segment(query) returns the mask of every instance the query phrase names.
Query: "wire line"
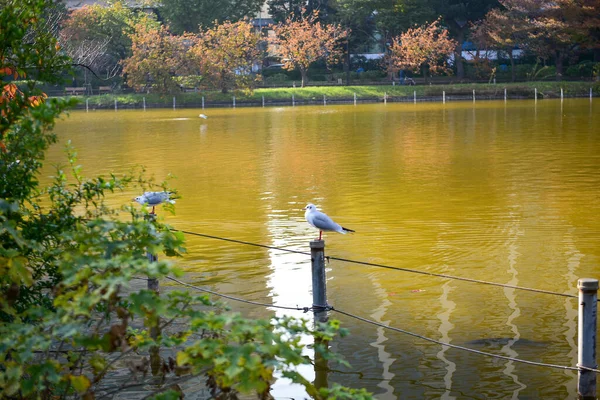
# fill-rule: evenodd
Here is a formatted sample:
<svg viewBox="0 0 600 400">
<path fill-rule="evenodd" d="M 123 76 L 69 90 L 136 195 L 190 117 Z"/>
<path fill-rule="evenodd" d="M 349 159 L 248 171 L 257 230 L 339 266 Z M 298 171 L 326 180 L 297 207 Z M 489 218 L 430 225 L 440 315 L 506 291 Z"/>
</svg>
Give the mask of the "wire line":
<svg viewBox="0 0 600 400">
<path fill-rule="evenodd" d="M 447 279 L 463 281 L 519 290 L 571 298 L 579 298 L 575 295 L 555 292 L 545 290 L 525 287 L 475 279 L 431 272 L 417 270 L 408 268 L 391 266 L 375 263 L 355 260 L 332 256 L 327 256 L 327 259 L 367 266 L 394 270 L 430 276 Z M 181 230 L 173 229 L 175 231 L 190 235 L 235 243 L 281 251 L 311 256 L 311 254 L 307 252 L 260 244 L 240 240 L 225 238 L 217 236 Z"/>
<path fill-rule="evenodd" d="M 192 288 L 196 290 L 206 292 L 218 296 L 232 300 L 249 304 L 261 306 L 271 308 L 276 308 L 290 310 L 297 310 L 305 312 L 311 311 L 315 306 L 311 307 L 290 307 L 273 305 L 265 303 L 257 302 L 252 301 L 243 299 L 228 295 L 223 294 L 204 288 L 192 285 L 172 277 L 166 276 L 165 278 L 186 287 Z"/>
<path fill-rule="evenodd" d="M 264 303 L 256 302 L 218 293 L 214 291 L 189 284 L 175 278 L 168 276 L 165 278 L 184 286 L 200 291 L 206 292 L 235 301 L 266 307 L 270 307 L 291 310 L 298 310 L 306 312 L 313 310 L 319 309 L 319 311 L 330 310 L 367 323 L 411 336 L 440 345 L 477 354 L 484 356 L 536 366 L 575 371 L 583 370 L 600 373 L 599 369 L 581 366 L 575 367 L 546 363 L 542 363 L 510 357 L 482 351 L 458 345 L 447 343 L 395 327 L 388 326 L 382 323 L 365 318 L 341 310 L 331 306 L 318 306 L 314 305 L 311 307 L 288 307 L 271 305 Z"/>
<path fill-rule="evenodd" d="M 599 369 L 581 366 L 575 367 L 567 366 L 563 366 L 555 364 L 543 363 L 519 359 L 478 350 L 462 346 L 447 343 L 398 328 L 393 327 L 340 310 L 336 308 L 332 308 L 333 311 L 361 321 L 387 329 L 409 335 L 427 341 L 441 345 L 485 356 L 537 366 L 576 371 L 585 370 L 597 373 L 600 373 Z"/>
</svg>

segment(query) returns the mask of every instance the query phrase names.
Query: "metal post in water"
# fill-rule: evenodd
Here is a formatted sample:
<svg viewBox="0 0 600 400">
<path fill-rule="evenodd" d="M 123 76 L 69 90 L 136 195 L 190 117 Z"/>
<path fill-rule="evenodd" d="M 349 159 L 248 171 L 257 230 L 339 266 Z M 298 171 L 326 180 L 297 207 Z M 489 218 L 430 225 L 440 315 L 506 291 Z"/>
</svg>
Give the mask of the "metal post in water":
<svg viewBox="0 0 600 400">
<path fill-rule="evenodd" d="M 146 100 L 144 96 L 143 98 L 143 109 L 145 112 L 146 108 Z"/>
<path fill-rule="evenodd" d="M 236 103 L 235 96 L 233 96 L 233 108 L 237 107 L 236 106 Z"/>
<path fill-rule="evenodd" d="M 534 98 L 537 103 L 537 88 L 535 88 L 534 91 Z"/>
<path fill-rule="evenodd" d="M 323 95 L 323 103 L 325 107 L 326 105 L 326 95 Z"/>
<path fill-rule="evenodd" d="M 443 92 L 443 104 L 447 103 L 446 102 L 446 95 L 444 90 Z"/>
<path fill-rule="evenodd" d="M 590 370 L 580 369 L 584 367 L 596 369 L 596 340 L 597 318 L 597 293 L 599 286 L 597 279 L 583 278 L 578 280 L 579 297 L 578 330 L 578 367 L 580 367 L 578 374 L 578 395 L 580 399 L 596 399 L 596 373 Z"/>
<path fill-rule="evenodd" d="M 561 97 L 561 101 L 563 101 L 563 89 L 562 87 L 560 91 L 561 95 L 560 94 Z"/>
<path fill-rule="evenodd" d="M 354 103 L 355 107 L 357 103 L 357 96 L 355 92 L 354 94 Z M 591 89 L 590 90 L 591 92 Z"/>
<path fill-rule="evenodd" d="M 176 98 L 174 95 L 173 100 L 173 108 L 175 111 L 176 107 Z"/>
<path fill-rule="evenodd" d="M 325 261 L 324 251 L 325 247 L 325 242 L 322 240 L 313 240 L 315 241 L 310 241 L 312 273 L 313 310 L 315 322 L 324 322 L 328 320 L 326 305 L 327 307 L 326 284 Z"/>
<path fill-rule="evenodd" d="M 508 89 L 504 88 L 504 100 L 506 103 L 507 99 L 507 90 Z"/>
<path fill-rule="evenodd" d="M 114 104 L 115 110 L 116 112 L 118 108 L 117 104 L 117 100 L 115 97 Z"/>
<path fill-rule="evenodd" d="M 89 98 L 86 98 L 86 112 L 89 112 Z"/>
<path fill-rule="evenodd" d="M 295 106 L 295 98 L 293 93 L 292 96 L 292 106 Z"/>
<path fill-rule="evenodd" d="M 413 93 L 414 101 L 414 103 L 415 105 L 417 101 L 416 92 L 415 90 Z"/>
<path fill-rule="evenodd" d="M 384 104 L 387 104 L 387 92 L 384 92 Z"/>
<path fill-rule="evenodd" d="M 473 89 L 473 93 L 472 98 L 473 96 L 473 102 L 477 101 L 476 100 L 475 91 L 475 89 Z"/>
<path fill-rule="evenodd" d="M 205 107 L 205 103 L 204 96 L 202 96 L 202 109 L 203 111 Z"/>
<path fill-rule="evenodd" d="M 591 102 L 593 97 L 593 92 L 591 86 L 589 90 L 589 96 Z"/>
</svg>

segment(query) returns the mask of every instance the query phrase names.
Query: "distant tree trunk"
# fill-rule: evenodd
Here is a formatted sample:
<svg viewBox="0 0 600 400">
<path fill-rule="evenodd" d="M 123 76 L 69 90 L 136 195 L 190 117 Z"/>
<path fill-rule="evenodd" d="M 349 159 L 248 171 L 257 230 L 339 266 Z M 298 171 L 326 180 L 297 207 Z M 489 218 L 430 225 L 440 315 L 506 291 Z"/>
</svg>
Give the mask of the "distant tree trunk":
<svg viewBox="0 0 600 400">
<path fill-rule="evenodd" d="M 464 41 L 465 35 L 464 28 L 459 28 L 457 36 L 457 46 L 455 50 L 455 62 L 457 70 L 457 77 L 463 79 L 465 76 L 464 67 L 464 63 L 462 57 L 462 46 Z"/>
<path fill-rule="evenodd" d="M 308 83 L 307 69 L 302 67 L 299 67 L 300 71 L 302 80 L 301 87 L 305 87 Z"/>
<path fill-rule="evenodd" d="M 562 79 L 563 75 L 563 70 L 564 52 L 558 50 L 555 52 L 556 72 L 556 80 L 559 81 Z"/>
<path fill-rule="evenodd" d="M 511 65 L 511 82 L 515 82 L 516 80 L 515 62 L 513 54 L 513 49 L 509 49 L 508 52 L 509 58 Z"/>
</svg>

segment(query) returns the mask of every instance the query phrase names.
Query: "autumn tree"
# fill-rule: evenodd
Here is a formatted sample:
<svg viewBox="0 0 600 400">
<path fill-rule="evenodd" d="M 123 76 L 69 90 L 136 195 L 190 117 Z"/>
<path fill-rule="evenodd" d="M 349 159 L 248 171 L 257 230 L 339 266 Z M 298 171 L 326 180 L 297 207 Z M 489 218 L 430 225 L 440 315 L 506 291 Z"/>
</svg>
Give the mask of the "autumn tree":
<svg viewBox="0 0 600 400">
<path fill-rule="evenodd" d="M 483 19 L 472 26 L 472 38 L 479 48 L 492 49 L 496 49 L 499 54 L 503 53 L 509 58 L 511 66 L 511 80 L 514 82 L 516 78 L 515 61 L 513 51 L 517 46 L 523 46 L 526 40 L 526 32 L 523 27 L 519 22 L 518 16 L 513 12 L 507 10 L 493 9 Z"/>
<path fill-rule="evenodd" d="M 59 36 L 59 42 L 63 50 L 77 63 L 86 65 L 93 71 L 106 77 L 117 76 L 120 72 L 120 62 L 131 55 L 132 40 L 130 36 L 134 31 L 135 24 L 153 24 L 158 27 L 157 22 L 151 17 L 144 13 L 135 12 L 121 0 L 110 2 L 107 7 L 97 4 L 84 6 L 71 12 L 63 22 Z"/>
<path fill-rule="evenodd" d="M 203 32 L 198 37 L 194 46 L 190 51 L 196 62 L 200 66 L 200 70 L 203 76 L 203 81 L 208 81 L 211 86 L 219 89 L 224 93 L 232 89 L 251 89 L 257 78 L 253 72 L 252 67 L 258 63 L 261 58 L 262 52 L 259 47 L 259 42 L 262 40 L 260 34 L 254 31 L 252 25 L 246 20 L 235 22 L 227 21 Z"/>
<path fill-rule="evenodd" d="M 157 28 L 139 23 L 131 36 L 132 44 L 132 56 L 123 61 L 123 73 L 126 74 L 128 84 L 139 90 L 152 88 L 160 93 L 171 93 L 180 89 L 174 78 L 178 75 L 187 73 L 191 66 L 187 52 L 186 43 L 193 42 L 194 38 L 190 36 L 175 36 L 170 34 L 165 26 L 161 26 Z"/>
<path fill-rule="evenodd" d="M 199 27 L 211 27 L 225 21 L 237 21 L 247 18 L 252 18 L 259 12 L 264 0 L 161 0 L 159 7 L 160 15 L 164 17 L 172 32 L 177 34 L 181 34 L 185 32 L 198 32 Z"/>
<path fill-rule="evenodd" d="M 274 27 L 274 36 L 270 40 L 272 52 L 281 57 L 283 64 L 283 68 L 290 70 L 298 68 L 302 77 L 302 88 L 308 83 L 308 68 L 314 62 L 322 59 L 329 63 L 337 62 L 343 51 L 339 45 L 341 40 L 347 37 L 348 32 L 339 25 L 327 25 L 317 20 L 319 14 L 316 12 L 310 15 L 295 21 L 290 17 L 284 22 Z"/>
<path fill-rule="evenodd" d="M 424 77 L 427 78 L 428 73 L 432 74 L 447 73 L 452 72 L 448 61 L 453 50 L 456 46 L 456 41 L 449 38 L 448 30 L 440 26 L 440 20 L 437 20 L 430 24 L 408 29 L 407 31 L 392 40 L 389 66 L 394 72 L 399 70 L 406 69 L 411 70 L 416 72 L 422 70 Z"/>
</svg>

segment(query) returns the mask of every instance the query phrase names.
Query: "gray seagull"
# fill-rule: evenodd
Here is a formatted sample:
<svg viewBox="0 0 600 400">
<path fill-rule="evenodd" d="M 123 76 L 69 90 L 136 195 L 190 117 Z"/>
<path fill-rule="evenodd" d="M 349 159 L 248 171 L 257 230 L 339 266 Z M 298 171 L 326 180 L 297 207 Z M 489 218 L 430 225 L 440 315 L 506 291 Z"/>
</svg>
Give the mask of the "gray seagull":
<svg viewBox="0 0 600 400">
<path fill-rule="evenodd" d="M 152 214 L 154 214 L 155 208 L 158 205 L 164 202 L 167 202 L 171 204 L 175 204 L 175 200 L 170 199 L 171 192 L 167 192 L 163 191 L 164 192 L 145 192 L 142 196 L 138 196 L 133 200 L 142 205 L 146 204 L 152 207 Z"/>
<path fill-rule="evenodd" d="M 338 232 L 344 234 L 356 231 L 346 228 L 345 228 L 335 222 L 328 216 L 324 213 L 317 210 L 315 205 L 309 203 L 305 208 L 305 217 L 308 223 L 319 230 L 319 240 L 321 240 L 323 230 L 324 231 L 333 231 Z"/>
</svg>

